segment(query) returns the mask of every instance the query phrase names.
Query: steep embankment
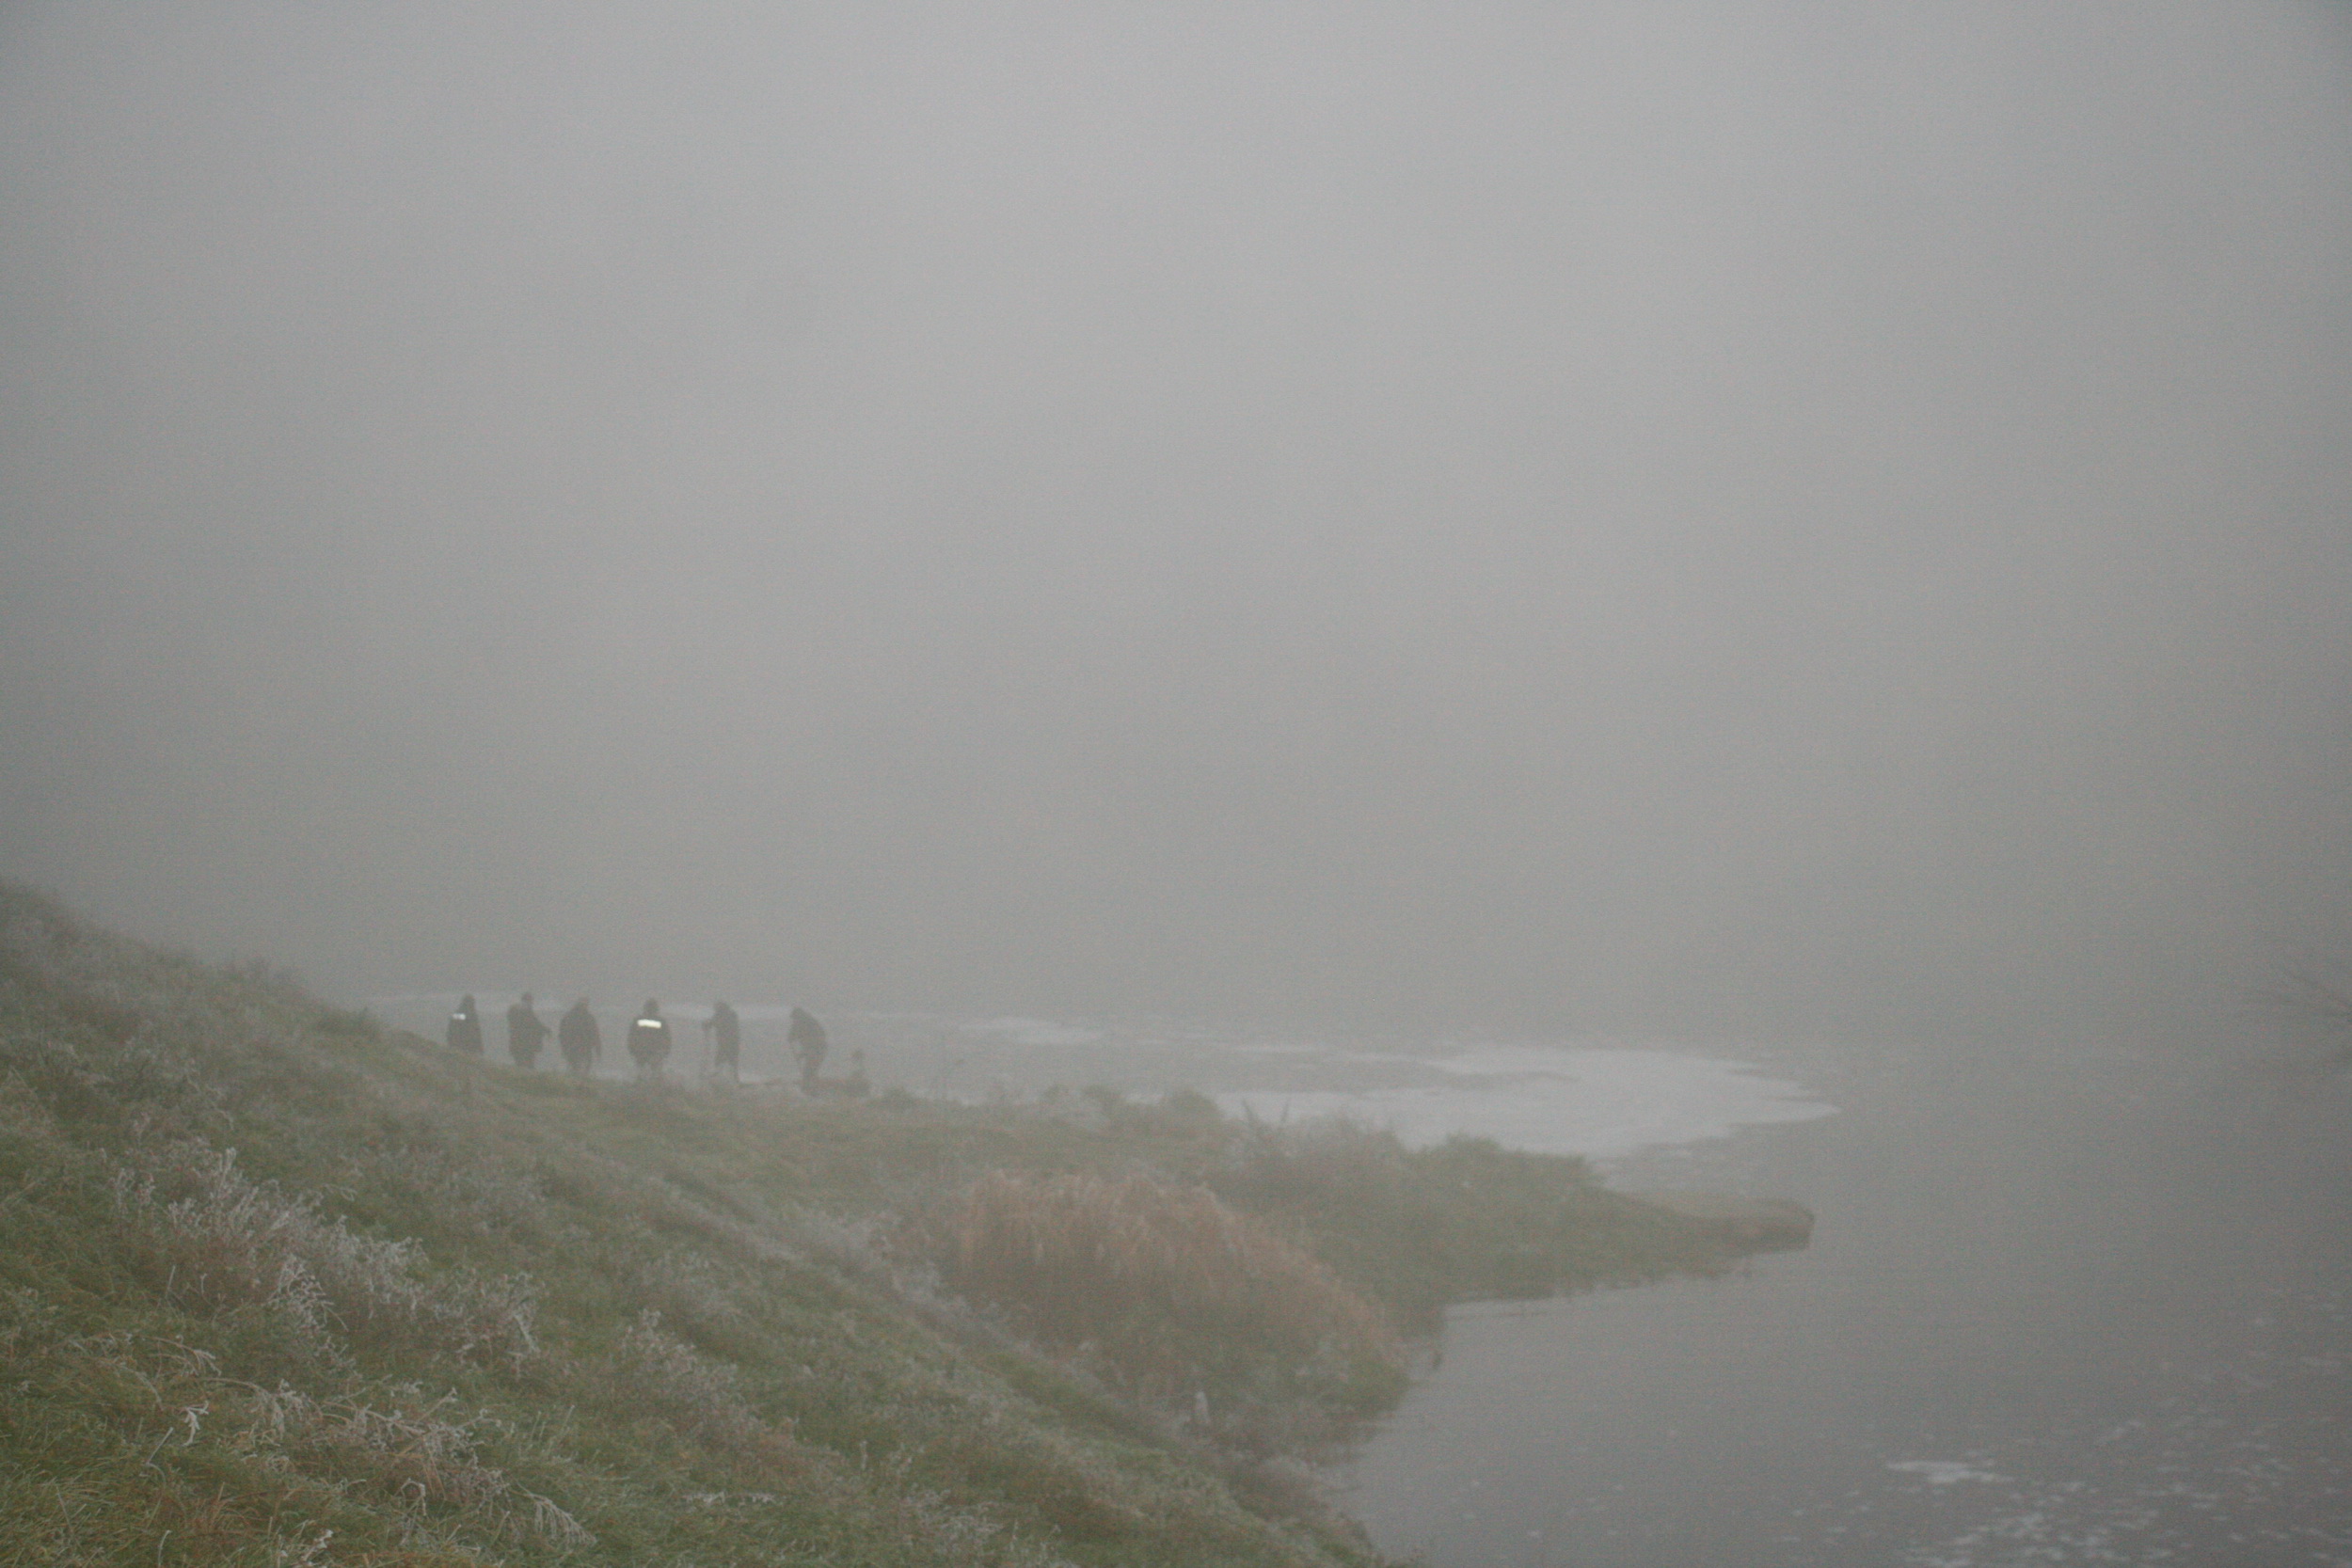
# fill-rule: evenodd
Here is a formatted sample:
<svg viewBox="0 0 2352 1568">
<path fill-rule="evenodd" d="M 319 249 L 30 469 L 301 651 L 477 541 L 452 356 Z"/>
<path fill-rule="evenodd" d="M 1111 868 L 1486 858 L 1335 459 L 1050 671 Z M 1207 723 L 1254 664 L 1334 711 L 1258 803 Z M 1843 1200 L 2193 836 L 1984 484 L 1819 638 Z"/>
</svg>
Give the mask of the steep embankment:
<svg viewBox="0 0 2352 1568">
<path fill-rule="evenodd" d="M 1393 1399 L 1403 1383 L 1393 1329 L 1460 1295 L 1535 1292 L 1722 1263 L 1707 1227 L 1604 1193 L 1575 1162 L 1518 1157 L 1480 1143 L 1410 1154 L 1382 1136 L 1335 1128 L 1284 1136 L 1223 1121 L 1197 1096 L 1139 1108 L 1099 1096 L 1060 1114 L 587 1085 L 475 1063 L 329 1008 L 260 969 L 218 970 L 86 928 L 39 897 L 0 886 L 0 1563 L 1350 1563 L 1372 1558 L 1351 1528 L 1320 1508 L 1287 1459 Z"/>
</svg>

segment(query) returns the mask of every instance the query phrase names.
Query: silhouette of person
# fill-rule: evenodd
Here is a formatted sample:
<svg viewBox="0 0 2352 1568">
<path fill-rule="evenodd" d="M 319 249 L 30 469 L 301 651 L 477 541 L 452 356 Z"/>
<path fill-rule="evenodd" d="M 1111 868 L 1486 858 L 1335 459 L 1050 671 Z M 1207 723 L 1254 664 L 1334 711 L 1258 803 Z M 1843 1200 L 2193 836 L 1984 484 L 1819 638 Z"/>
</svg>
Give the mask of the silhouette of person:
<svg viewBox="0 0 2352 1568">
<path fill-rule="evenodd" d="M 641 1077 L 658 1077 L 673 1048 L 674 1041 L 670 1026 L 661 1014 L 657 1001 L 649 999 L 630 1026 L 627 1043 L 630 1054 L 637 1064 Z"/>
<path fill-rule="evenodd" d="M 508 1007 L 506 1018 L 509 1056 L 516 1066 L 528 1069 L 533 1067 L 549 1031 L 537 1016 L 532 993 L 525 991 L 518 1002 Z"/>
<path fill-rule="evenodd" d="M 803 1007 L 796 1006 L 791 1010 L 787 1040 L 800 1064 L 802 1084 L 804 1089 L 813 1089 L 818 1081 L 819 1069 L 829 1048 L 827 1035 L 821 1023 Z"/>
<path fill-rule="evenodd" d="M 562 1016 L 559 1026 L 559 1044 L 562 1054 L 573 1075 L 584 1079 L 589 1077 L 601 1054 L 600 1030 L 585 998 L 580 998 Z"/>
<path fill-rule="evenodd" d="M 738 1013 L 727 1002 L 720 1001 L 714 1004 L 712 1016 L 701 1024 L 704 1030 L 713 1035 L 713 1070 L 723 1069 L 730 1080 L 739 1083 L 740 1022 Z"/>
<path fill-rule="evenodd" d="M 485 1052 L 483 1030 L 474 996 L 469 993 L 464 996 L 457 1009 L 452 1014 L 447 1026 L 446 1039 L 450 1048 L 479 1056 Z"/>
</svg>

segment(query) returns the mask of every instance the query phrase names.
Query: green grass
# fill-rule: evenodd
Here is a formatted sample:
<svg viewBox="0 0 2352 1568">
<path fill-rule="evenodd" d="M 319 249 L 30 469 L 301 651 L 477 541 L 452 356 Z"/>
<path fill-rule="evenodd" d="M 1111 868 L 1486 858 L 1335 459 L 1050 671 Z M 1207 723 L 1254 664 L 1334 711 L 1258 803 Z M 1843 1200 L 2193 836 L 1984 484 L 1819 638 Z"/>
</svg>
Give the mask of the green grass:
<svg viewBox="0 0 2352 1568">
<path fill-rule="evenodd" d="M 0 884 L 0 1564 L 1343 1564 L 1375 1558 L 1298 1480 L 1290 1456 L 1333 1440 L 1400 1388 L 1389 1332 L 1465 1295 L 1549 1291 L 1724 1263 L 1703 1229 L 1603 1191 L 1580 1165 L 1466 1142 L 1420 1152 L 1354 1129 L 1279 1134 L 1226 1121 L 1196 1095 L 1141 1107 L 1099 1095 L 1072 1113 L 587 1084 L 468 1060 L 318 1002 L 263 967 L 215 968 L 88 928 L 38 896 Z M 974 1204 L 1009 1225 L 1092 1213 L 1132 1241 L 1103 1275 L 1025 1269 L 1008 1251 L 972 1251 Z M 1094 1293 L 1090 1336 L 1034 1309 L 1046 1283 Z M 1300 1338 L 1315 1311 L 1353 1326 L 1344 1341 Z"/>
</svg>

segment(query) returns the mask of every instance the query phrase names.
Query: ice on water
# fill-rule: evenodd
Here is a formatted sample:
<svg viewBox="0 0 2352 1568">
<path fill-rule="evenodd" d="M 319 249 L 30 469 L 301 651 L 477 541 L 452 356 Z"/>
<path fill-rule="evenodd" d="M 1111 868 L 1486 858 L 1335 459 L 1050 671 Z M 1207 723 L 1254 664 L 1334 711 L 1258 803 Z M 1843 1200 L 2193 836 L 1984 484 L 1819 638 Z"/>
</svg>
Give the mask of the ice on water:
<svg viewBox="0 0 2352 1568">
<path fill-rule="evenodd" d="M 862 1022 L 890 1041 L 873 1056 L 929 1092 L 973 1099 L 1098 1084 L 1144 1096 L 1182 1087 L 1210 1094 L 1229 1115 L 1284 1124 L 1334 1116 L 1396 1133 L 1408 1146 L 1425 1146 L 1457 1133 L 1485 1136 L 1521 1150 L 1603 1158 L 1724 1136 L 1738 1127 L 1810 1119 L 1836 1110 L 1795 1083 L 1768 1075 L 1746 1063 L 1692 1051 L 1597 1042 L 1501 1043 L 1481 1041 L 1380 1044 L 1156 1020 L 1112 1019 L 1073 1022 L 1021 1017 L 977 1019 L 906 1014 L 870 1016 Z"/>
<path fill-rule="evenodd" d="M 2011 1478 L 1964 1463 L 1950 1461 L 1900 1461 L 1887 1463 L 1887 1470 L 1915 1475 L 1931 1485 L 1943 1486 L 1964 1482 L 2007 1484 Z"/>
<path fill-rule="evenodd" d="M 1520 1046 L 1476 1049 L 1428 1061 L 1438 1082 L 1359 1089 L 1228 1091 L 1216 1097 L 1229 1111 L 1270 1121 L 1336 1115 L 1393 1132 L 1409 1146 L 1424 1146 L 1458 1132 L 1485 1136 L 1516 1149 L 1601 1158 L 1724 1136 L 1739 1126 L 1804 1120 L 1835 1113 L 1835 1107 L 1811 1098 L 1795 1083 L 1763 1076 L 1745 1063 L 1664 1050 L 1599 1047 Z"/>
</svg>

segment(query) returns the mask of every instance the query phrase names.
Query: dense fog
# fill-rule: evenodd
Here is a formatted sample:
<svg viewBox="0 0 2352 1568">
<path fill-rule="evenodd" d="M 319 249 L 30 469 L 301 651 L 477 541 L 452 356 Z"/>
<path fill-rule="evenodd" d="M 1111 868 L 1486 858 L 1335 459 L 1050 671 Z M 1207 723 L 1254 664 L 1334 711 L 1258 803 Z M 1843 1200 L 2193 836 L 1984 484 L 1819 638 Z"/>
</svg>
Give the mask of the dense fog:
<svg viewBox="0 0 2352 1568">
<path fill-rule="evenodd" d="M 1952 1037 L 2201 1032 L 2296 953 L 2352 944 L 2352 20 L 2335 6 L 1663 5 L 9 7 L 0 17 L 0 873 L 46 884 L 98 919 L 219 956 L 267 955 L 342 996 L 469 986 L 792 997 L 825 1006 L 1118 1010 L 1460 1029 Z"/>
</svg>

